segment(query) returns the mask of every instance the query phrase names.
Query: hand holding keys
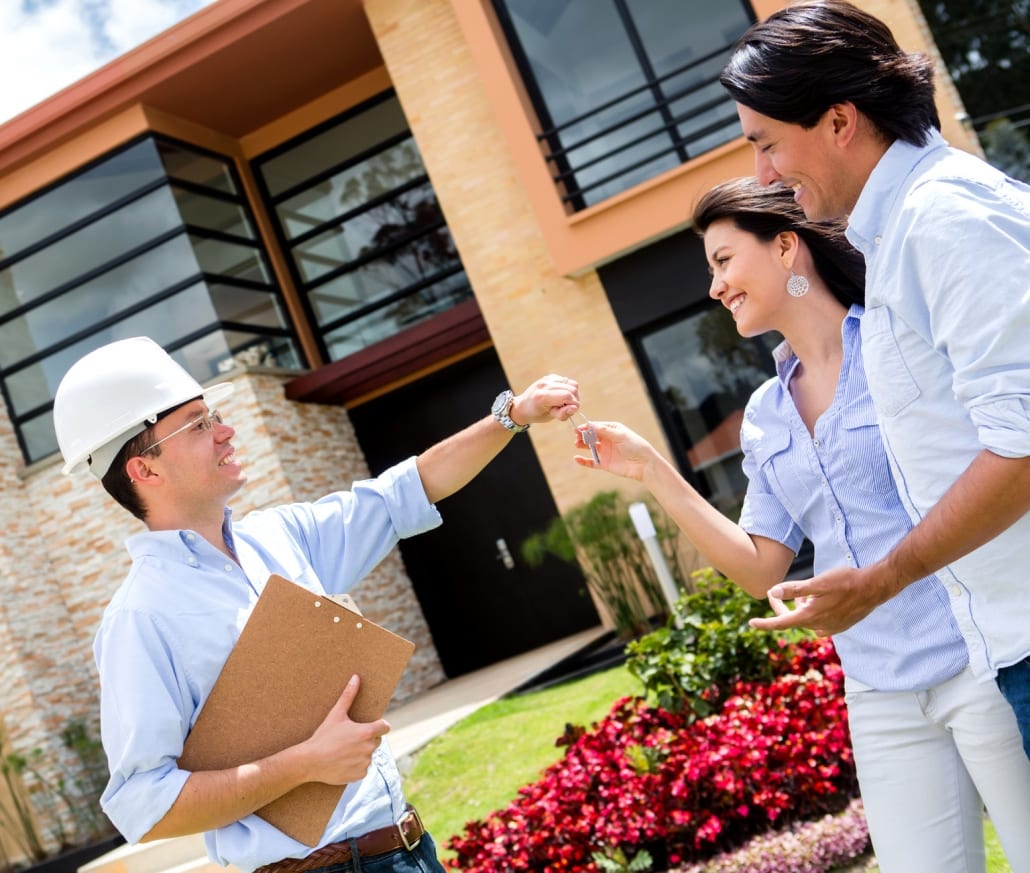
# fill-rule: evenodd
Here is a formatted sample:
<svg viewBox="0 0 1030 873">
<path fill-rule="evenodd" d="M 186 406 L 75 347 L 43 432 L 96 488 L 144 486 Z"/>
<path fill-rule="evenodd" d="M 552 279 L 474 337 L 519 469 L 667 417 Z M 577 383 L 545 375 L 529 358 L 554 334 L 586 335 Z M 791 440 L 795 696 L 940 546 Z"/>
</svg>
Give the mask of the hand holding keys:
<svg viewBox="0 0 1030 873">
<path fill-rule="evenodd" d="M 600 465 L 600 458 L 596 447 L 598 439 L 595 431 L 589 419 L 580 411 L 570 416 L 570 420 L 581 434 L 584 442 L 590 450 L 595 464 Z M 578 414 L 585 426 L 575 424 L 575 419 Z"/>
</svg>

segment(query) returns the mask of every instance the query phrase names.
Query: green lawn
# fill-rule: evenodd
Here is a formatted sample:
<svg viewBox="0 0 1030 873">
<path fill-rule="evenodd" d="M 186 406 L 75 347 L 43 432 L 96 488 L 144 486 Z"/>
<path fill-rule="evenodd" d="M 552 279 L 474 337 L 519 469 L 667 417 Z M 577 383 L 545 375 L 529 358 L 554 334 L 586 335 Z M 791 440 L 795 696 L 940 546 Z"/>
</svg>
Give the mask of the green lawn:
<svg viewBox="0 0 1030 873">
<path fill-rule="evenodd" d="M 405 794 L 419 811 L 439 846 L 441 857 L 453 855 L 444 848 L 449 837 L 462 832 L 465 822 L 481 818 L 508 803 L 522 786 L 534 781 L 548 765 L 561 758 L 562 750 L 555 746 L 555 739 L 563 733 L 566 723 L 587 725 L 604 717 L 618 697 L 640 694 L 641 684 L 621 666 L 541 691 L 505 698 L 483 707 L 418 751 L 412 771 L 405 777 Z"/>
<path fill-rule="evenodd" d="M 534 781 L 548 765 L 561 758 L 562 750 L 553 744 L 569 723 L 587 726 L 605 716 L 617 698 L 640 693 L 640 684 L 621 666 L 542 691 L 505 698 L 483 707 L 428 744 L 416 754 L 412 769 L 404 779 L 407 799 L 416 806 L 437 843 L 442 859 L 454 855 L 445 848 L 450 836 L 462 833 L 465 822 L 482 818 L 508 803 L 522 786 Z M 987 822 L 988 848 L 988 873 L 1011 873 L 991 824 Z"/>
</svg>

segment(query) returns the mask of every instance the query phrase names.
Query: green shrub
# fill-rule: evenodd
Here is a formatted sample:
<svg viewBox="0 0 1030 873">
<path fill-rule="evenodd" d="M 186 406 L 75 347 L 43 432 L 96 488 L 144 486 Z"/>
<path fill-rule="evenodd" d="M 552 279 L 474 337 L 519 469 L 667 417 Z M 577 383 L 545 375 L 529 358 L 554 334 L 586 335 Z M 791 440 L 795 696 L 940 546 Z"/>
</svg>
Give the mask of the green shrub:
<svg viewBox="0 0 1030 873">
<path fill-rule="evenodd" d="M 579 561 L 589 586 L 608 611 L 616 630 L 623 639 L 632 639 L 651 630 L 651 615 L 665 615 L 667 609 L 659 580 L 643 543 L 637 535 L 631 518 L 627 499 L 617 491 L 605 491 L 553 521 L 547 529 L 532 535 L 521 546 L 522 558 L 531 566 L 539 566 L 548 554 L 571 563 Z M 688 579 L 678 560 L 677 542 L 680 531 L 653 501 L 647 501 L 666 563 L 678 588 L 688 587 Z"/>
<path fill-rule="evenodd" d="M 770 646 L 777 646 L 782 639 L 749 627 L 749 619 L 771 614 L 767 601 L 755 599 L 710 567 L 692 573 L 695 592 L 680 597 L 668 622 L 662 627 L 627 645 L 627 667 L 644 685 L 644 694 L 653 705 L 676 712 L 690 711 L 700 719 L 715 711 L 729 688 L 738 680 L 769 681 L 775 673 L 775 663 L 768 657 Z"/>
</svg>

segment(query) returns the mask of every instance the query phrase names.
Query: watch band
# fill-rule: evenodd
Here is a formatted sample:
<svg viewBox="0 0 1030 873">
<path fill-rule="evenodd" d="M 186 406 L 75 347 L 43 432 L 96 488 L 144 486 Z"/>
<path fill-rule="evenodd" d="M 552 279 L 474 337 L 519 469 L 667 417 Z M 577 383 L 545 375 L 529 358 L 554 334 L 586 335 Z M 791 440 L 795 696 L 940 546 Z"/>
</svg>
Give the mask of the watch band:
<svg viewBox="0 0 1030 873">
<path fill-rule="evenodd" d="M 529 424 L 523 425 L 519 425 L 511 419 L 510 412 L 514 397 L 513 393 L 510 389 L 502 392 L 495 398 L 491 411 L 496 420 L 506 429 L 515 433 L 520 433 L 529 429 Z"/>
</svg>

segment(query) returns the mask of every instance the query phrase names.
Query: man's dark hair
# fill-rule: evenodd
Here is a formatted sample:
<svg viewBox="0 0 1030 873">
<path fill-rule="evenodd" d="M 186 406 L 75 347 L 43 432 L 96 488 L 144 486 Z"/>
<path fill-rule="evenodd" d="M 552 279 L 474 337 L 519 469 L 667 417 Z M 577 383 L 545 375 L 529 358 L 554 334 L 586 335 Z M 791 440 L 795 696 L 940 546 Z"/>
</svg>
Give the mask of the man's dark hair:
<svg viewBox="0 0 1030 873">
<path fill-rule="evenodd" d="M 815 0 L 784 8 L 749 29 L 737 43 L 719 79 L 736 102 L 770 118 L 811 129 L 832 105 L 850 101 L 874 126 L 887 143 L 899 140 L 918 146 L 926 145 L 930 128 L 941 129 L 934 99 L 933 62 L 924 54 L 902 52 L 888 27 L 881 21 L 844 0 Z"/>
<path fill-rule="evenodd" d="M 112 498 L 141 521 L 146 521 L 146 510 L 133 482 L 126 472 L 126 464 L 129 459 L 138 455 L 153 441 L 151 428 L 148 427 L 141 433 L 126 442 L 116 456 L 107 472 L 102 478 L 102 485 Z M 161 447 L 157 446 L 151 453 L 156 456 L 160 454 Z"/>
<path fill-rule="evenodd" d="M 728 218 L 739 229 L 767 243 L 786 231 L 793 231 L 805 242 L 812 257 L 816 272 L 837 300 L 847 307 L 853 303 L 864 304 L 865 261 L 862 255 L 850 245 L 844 234 L 845 224 L 844 220 L 814 221 L 807 219 L 802 208 L 795 202 L 792 189 L 776 185 L 766 186 L 751 178 L 730 180 L 718 185 L 705 194 L 695 207 L 692 218 L 696 232 L 702 236 L 715 221 Z"/>
<path fill-rule="evenodd" d="M 101 479 L 102 485 L 110 496 L 121 506 L 142 521 L 146 522 L 146 510 L 133 482 L 126 472 L 126 465 L 129 459 L 141 454 L 153 441 L 153 425 L 149 425 L 139 434 L 128 440 L 118 452 L 106 474 Z M 156 415 L 155 424 L 185 404 L 179 404 Z M 149 453 L 153 458 L 161 455 L 161 446 L 156 446 Z"/>
</svg>

